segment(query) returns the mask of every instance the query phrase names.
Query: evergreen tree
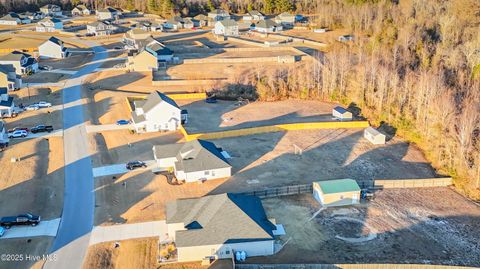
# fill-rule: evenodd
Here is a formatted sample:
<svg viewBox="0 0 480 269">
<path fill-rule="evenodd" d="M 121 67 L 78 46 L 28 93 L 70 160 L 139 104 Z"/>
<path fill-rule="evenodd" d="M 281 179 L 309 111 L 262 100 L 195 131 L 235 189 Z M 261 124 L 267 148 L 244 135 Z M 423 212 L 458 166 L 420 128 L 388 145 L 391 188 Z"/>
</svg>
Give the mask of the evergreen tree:
<svg viewBox="0 0 480 269">
<path fill-rule="evenodd" d="M 284 12 L 291 11 L 293 10 L 293 6 L 290 0 L 275 0 L 275 8 L 276 12 L 280 13 Z"/>
<path fill-rule="evenodd" d="M 269 14 L 270 14 L 274 13 L 275 9 L 275 0 L 264 0 L 264 4 L 263 9 L 264 13 Z"/>
<path fill-rule="evenodd" d="M 175 6 L 172 0 L 163 0 L 162 7 L 162 16 L 166 17 L 170 17 L 174 15 L 175 13 Z"/>
<path fill-rule="evenodd" d="M 208 0 L 207 4 L 209 11 L 212 11 L 216 9 L 215 5 L 214 5 L 212 0 Z"/>
</svg>

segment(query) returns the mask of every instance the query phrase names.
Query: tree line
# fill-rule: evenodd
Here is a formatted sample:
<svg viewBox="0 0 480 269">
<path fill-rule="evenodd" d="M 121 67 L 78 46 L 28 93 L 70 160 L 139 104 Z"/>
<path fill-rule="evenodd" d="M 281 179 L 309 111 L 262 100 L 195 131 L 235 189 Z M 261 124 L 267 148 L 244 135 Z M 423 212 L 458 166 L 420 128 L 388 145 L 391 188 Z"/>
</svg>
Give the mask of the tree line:
<svg viewBox="0 0 480 269">
<path fill-rule="evenodd" d="M 337 101 L 356 108 L 375 125 L 391 131 L 396 129 L 396 133 L 421 147 L 439 173 L 453 176 L 458 189 L 471 197 L 480 198 L 480 0 L 459 0 L 431 1 L 415 0 L 395 2 L 389 1 L 361 1 L 319 0 L 315 18 L 317 25 L 335 29 L 340 28 L 349 30 L 354 36 L 354 42 L 333 44 L 327 53 L 318 53 L 313 62 L 300 67 L 280 68 L 264 70 L 253 69 L 240 76 L 235 84 L 227 87 L 227 93 L 237 92 L 256 97 L 261 100 L 270 101 L 291 98 Z"/>
<path fill-rule="evenodd" d="M 109 6 L 129 10 L 133 10 L 160 15 L 167 18 L 175 15 L 192 16 L 210 11 L 217 8 L 222 8 L 232 13 L 243 14 L 251 10 L 258 10 L 266 14 L 274 14 L 289 11 L 307 12 L 315 10 L 316 5 L 316 1 L 308 0 L 0 0 L 0 13 L 4 14 L 11 11 L 18 12 L 31 11 L 35 11 L 45 4 L 56 4 L 68 10 L 79 4 L 83 4 L 92 9 L 97 9 Z"/>
</svg>

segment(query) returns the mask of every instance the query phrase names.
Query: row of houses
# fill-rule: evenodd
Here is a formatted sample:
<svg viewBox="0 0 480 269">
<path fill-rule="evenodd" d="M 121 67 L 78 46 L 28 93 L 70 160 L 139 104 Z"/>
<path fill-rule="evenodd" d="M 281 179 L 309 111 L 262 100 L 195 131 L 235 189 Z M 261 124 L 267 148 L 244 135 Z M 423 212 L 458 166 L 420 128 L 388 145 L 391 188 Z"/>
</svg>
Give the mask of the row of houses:
<svg viewBox="0 0 480 269">
<path fill-rule="evenodd" d="M 48 16 L 53 17 L 62 17 L 62 10 L 58 5 L 48 4 L 49 5 L 42 6 L 39 11 L 33 12 L 26 12 L 22 14 L 18 14 L 14 12 L 10 12 L 0 18 L 0 25 L 12 25 L 29 24 L 33 22 L 31 21 L 36 21 L 44 19 Z"/>
</svg>

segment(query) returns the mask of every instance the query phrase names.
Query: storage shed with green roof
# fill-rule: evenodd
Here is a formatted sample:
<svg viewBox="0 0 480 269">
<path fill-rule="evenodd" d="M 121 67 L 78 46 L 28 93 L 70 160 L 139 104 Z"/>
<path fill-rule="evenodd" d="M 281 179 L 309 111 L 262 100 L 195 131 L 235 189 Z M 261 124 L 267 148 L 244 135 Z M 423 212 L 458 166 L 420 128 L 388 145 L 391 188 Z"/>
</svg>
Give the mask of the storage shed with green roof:
<svg viewBox="0 0 480 269">
<path fill-rule="evenodd" d="M 361 189 L 355 180 L 351 179 L 339 179 L 335 180 L 318 181 L 313 183 L 313 192 L 314 198 L 318 201 L 324 206 L 342 206 L 347 205 L 358 204 L 360 199 L 360 193 Z"/>
</svg>

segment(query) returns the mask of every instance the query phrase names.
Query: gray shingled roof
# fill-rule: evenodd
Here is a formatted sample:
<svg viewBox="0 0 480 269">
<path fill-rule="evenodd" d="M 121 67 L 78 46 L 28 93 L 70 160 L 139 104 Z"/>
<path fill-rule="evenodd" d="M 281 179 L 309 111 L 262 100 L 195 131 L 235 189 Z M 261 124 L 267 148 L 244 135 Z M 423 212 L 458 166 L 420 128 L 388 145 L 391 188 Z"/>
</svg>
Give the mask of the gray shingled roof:
<svg viewBox="0 0 480 269">
<path fill-rule="evenodd" d="M 147 97 L 146 101 L 142 107 L 144 112 L 145 113 L 146 113 L 152 109 L 157 105 L 162 102 L 165 102 L 177 108 L 179 108 L 175 101 L 164 94 L 158 91 L 154 91 Z"/>
<path fill-rule="evenodd" d="M 237 26 L 237 22 L 231 19 L 227 19 L 225 20 L 218 21 L 225 27 L 232 27 Z"/>
<path fill-rule="evenodd" d="M 7 74 L 10 72 L 15 72 L 15 67 L 11 64 L 0 64 L 0 72 Z"/>
<path fill-rule="evenodd" d="M 59 39 L 53 36 L 49 38 L 48 41 L 50 41 L 60 46 L 63 46 L 64 42 Z"/>
<path fill-rule="evenodd" d="M 256 27 L 261 28 L 266 28 L 279 27 L 277 26 L 279 25 L 272 20 L 268 19 L 266 20 L 259 20 L 261 21 L 257 22 Z"/>
<path fill-rule="evenodd" d="M 8 108 L 12 107 L 13 101 L 14 98 L 11 96 L 9 96 L 7 100 L 4 100 L 0 101 L 0 107 L 4 107 Z"/>
<path fill-rule="evenodd" d="M 176 146 L 168 145 L 162 145 L 152 147 L 158 159 L 176 157 L 175 167 L 177 171 L 183 171 L 187 173 L 192 172 L 201 171 L 232 167 L 221 153 L 221 149 L 217 148 L 214 143 L 203 140 L 193 140 L 185 143 L 173 144 Z"/>
<path fill-rule="evenodd" d="M 29 57 L 31 56 L 27 54 L 22 52 L 16 51 L 14 51 L 10 53 L 5 55 L 0 56 L 0 61 L 20 61 L 25 55 L 25 57 Z"/>
<path fill-rule="evenodd" d="M 179 200 L 167 204 L 167 223 L 183 223 L 188 230 L 182 231 L 176 231 L 175 241 L 176 247 L 183 247 L 245 242 L 273 240 L 273 231 L 275 227 L 267 218 L 262 205 L 260 199 L 254 196 L 250 196 L 226 193 L 227 194 L 212 195 L 199 198 Z"/>
</svg>

